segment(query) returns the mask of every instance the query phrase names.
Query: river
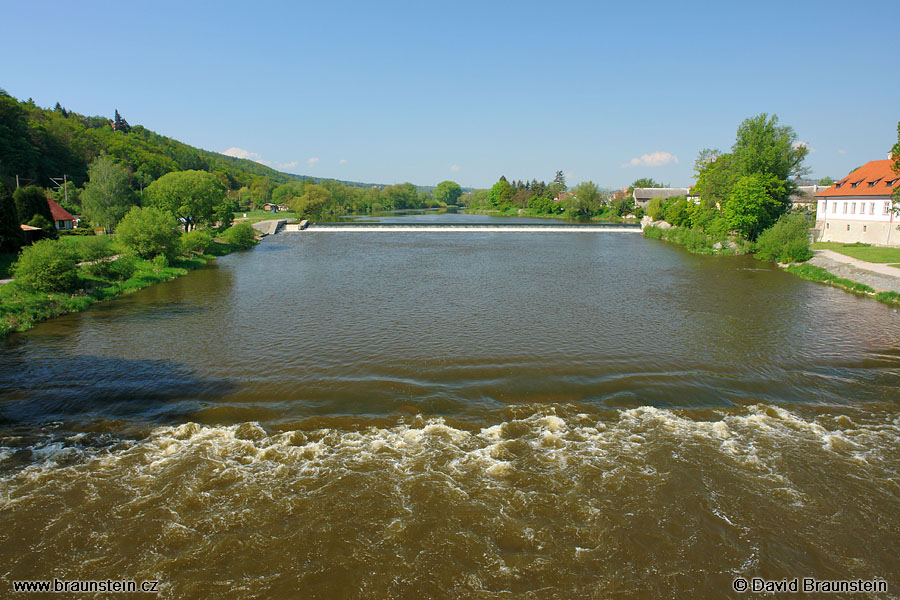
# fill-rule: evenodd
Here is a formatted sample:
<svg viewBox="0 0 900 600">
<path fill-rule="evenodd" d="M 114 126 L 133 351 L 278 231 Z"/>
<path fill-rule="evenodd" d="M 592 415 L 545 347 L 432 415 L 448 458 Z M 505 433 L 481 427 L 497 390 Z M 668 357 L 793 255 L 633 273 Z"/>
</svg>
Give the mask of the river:
<svg viewBox="0 0 900 600">
<path fill-rule="evenodd" d="M 626 233 L 383 233 L 297 232 L 268 237 L 256 249 L 224 257 L 186 276 L 7 337 L 0 351 L 0 596 L 18 580 L 157 580 L 165 598 L 718 598 L 731 596 L 734 578 L 884 580 L 890 591 L 873 597 L 900 598 L 900 320 L 896 309 L 800 279 L 749 258 L 697 256 L 665 243 Z M 488 217 L 425 214 L 381 219 L 390 222 L 494 222 Z"/>
</svg>

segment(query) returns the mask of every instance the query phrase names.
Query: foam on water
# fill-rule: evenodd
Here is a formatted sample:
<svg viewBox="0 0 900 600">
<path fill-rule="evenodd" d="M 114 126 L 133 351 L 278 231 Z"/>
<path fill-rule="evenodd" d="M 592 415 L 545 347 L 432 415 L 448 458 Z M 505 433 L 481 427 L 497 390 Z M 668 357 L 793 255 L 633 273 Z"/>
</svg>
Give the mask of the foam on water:
<svg viewBox="0 0 900 600">
<path fill-rule="evenodd" d="M 94 569 L 97 574 L 153 574 L 168 582 L 172 596 L 201 596 L 197 582 L 209 577 L 191 566 L 202 559 L 252 577 L 252 562 L 263 561 L 270 572 L 296 572 L 304 582 L 328 582 L 328 590 L 373 589 L 383 596 L 417 593 L 468 597 L 480 589 L 491 594 L 521 593 L 543 583 L 582 597 L 662 589 L 653 570 L 680 574 L 668 584 L 689 591 L 688 577 L 711 578 L 725 585 L 734 574 L 756 568 L 777 574 L 789 568 L 844 569 L 854 564 L 859 577 L 896 564 L 896 553 L 860 553 L 850 532 L 869 527 L 864 543 L 885 550 L 897 543 L 898 525 L 879 514 L 897 498 L 900 455 L 898 415 L 824 414 L 808 418 L 778 406 L 754 405 L 698 414 L 647 406 L 594 416 L 562 407 L 522 409 L 502 422 L 468 430 L 438 418 L 417 417 L 396 425 L 355 430 L 332 428 L 270 432 L 254 423 L 225 426 L 182 425 L 156 428 L 147 439 L 96 448 L 77 437 L 35 445 L 25 466 L 5 469 L 0 480 L 1 542 L 21 539 L 21 551 L 0 550 L 7 578 L 39 573 L 41 561 L 58 561 L 62 573 Z M 0 448 L 0 468 L 24 449 L 8 445 Z M 272 593 L 280 591 L 276 580 L 261 585 Z"/>
</svg>

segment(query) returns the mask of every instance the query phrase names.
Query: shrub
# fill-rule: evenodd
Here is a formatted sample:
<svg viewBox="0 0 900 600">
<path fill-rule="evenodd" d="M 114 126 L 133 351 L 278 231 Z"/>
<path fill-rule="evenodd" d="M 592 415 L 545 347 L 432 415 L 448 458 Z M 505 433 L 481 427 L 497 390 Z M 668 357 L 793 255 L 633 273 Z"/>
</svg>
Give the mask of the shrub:
<svg viewBox="0 0 900 600">
<path fill-rule="evenodd" d="M 808 222 L 805 216 L 800 214 L 791 214 L 780 217 L 774 225 L 761 233 L 757 241 L 756 257 L 762 260 L 783 263 L 804 262 L 814 255 L 810 249 L 809 228 Z"/>
<path fill-rule="evenodd" d="M 87 239 L 78 246 L 78 253 L 81 261 L 88 263 L 82 267 L 86 273 L 92 276 L 106 278 L 111 277 L 112 267 L 111 269 L 112 261 L 106 260 L 111 256 L 115 254 L 111 240 L 105 236 L 95 236 Z"/>
<path fill-rule="evenodd" d="M 134 207 L 126 215 L 119 224 L 116 230 L 118 242 L 125 248 L 142 258 L 149 259 L 162 255 L 168 258 L 176 256 L 179 246 L 180 238 L 178 221 L 170 212 L 151 207 Z"/>
<path fill-rule="evenodd" d="M 196 254 L 204 254 L 212 241 L 212 237 L 208 232 L 200 230 L 193 230 L 182 235 L 180 241 L 181 253 L 185 255 Z"/>
<path fill-rule="evenodd" d="M 678 227 L 690 227 L 690 209 L 691 205 L 686 199 L 682 198 L 670 204 L 665 210 L 665 220 L 671 224 Z"/>
<path fill-rule="evenodd" d="M 13 267 L 13 275 L 17 284 L 27 289 L 42 292 L 58 292 L 67 291 L 75 288 L 78 280 L 77 271 L 77 252 L 69 245 L 55 240 L 41 240 L 24 249 Z"/>
<path fill-rule="evenodd" d="M 249 223 L 240 223 L 233 226 L 224 232 L 223 237 L 226 242 L 241 249 L 246 249 L 251 247 L 257 243 L 255 237 L 255 231 Z"/>
<path fill-rule="evenodd" d="M 119 258 L 113 261 L 105 262 L 106 277 L 113 280 L 122 281 L 129 279 L 137 269 L 134 258 L 126 255 Z"/>
</svg>

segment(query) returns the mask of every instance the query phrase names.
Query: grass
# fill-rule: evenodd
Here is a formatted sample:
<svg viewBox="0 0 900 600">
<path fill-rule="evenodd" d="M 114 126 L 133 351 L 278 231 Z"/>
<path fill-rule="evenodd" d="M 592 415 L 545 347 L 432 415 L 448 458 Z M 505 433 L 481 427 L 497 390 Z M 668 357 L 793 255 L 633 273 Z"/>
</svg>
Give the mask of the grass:
<svg viewBox="0 0 900 600">
<path fill-rule="evenodd" d="M 862 244 L 844 244 L 833 242 L 817 242 L 811 245 L 814 250 L 827 249 L 861 260 L 874 263 L 900 263 L 900 248 L 896 248 L 873 246 Z"/>
<path fill-rule="evenodd" d="M 294 218 L 298 218 L 298 214 L 291 211 L 280 211 L 276 213 L 272 213 L 271 211 L 257 210 L 251 210 L 247 211 L 240 211 L 234 213 L 235 222 L 247 222 L 251 224 L 267 220 Z M 242 216 L 245 214 L 247 215 L 246 219 Z"/>
</svg>

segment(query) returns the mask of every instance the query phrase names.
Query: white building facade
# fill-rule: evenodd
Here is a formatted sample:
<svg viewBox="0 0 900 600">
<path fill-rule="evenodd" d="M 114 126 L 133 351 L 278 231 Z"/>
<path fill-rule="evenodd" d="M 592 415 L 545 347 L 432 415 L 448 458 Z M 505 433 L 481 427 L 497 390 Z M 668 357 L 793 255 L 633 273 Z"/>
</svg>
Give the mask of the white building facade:
<svg viewBox="0 0 900 600">
<path fill-rule="evenodd" d="M 900 246 L 900 220 L 894 209 L 892 194 L 900 185 L 900 176 L 892 170 L 892 160 L 882 160 L 869 162 L 832 186 L 816 194 L 816 239 L 820 241 L 831 241 L 845 243 L 864 243 L 883 246 Z"/>
</svg>

